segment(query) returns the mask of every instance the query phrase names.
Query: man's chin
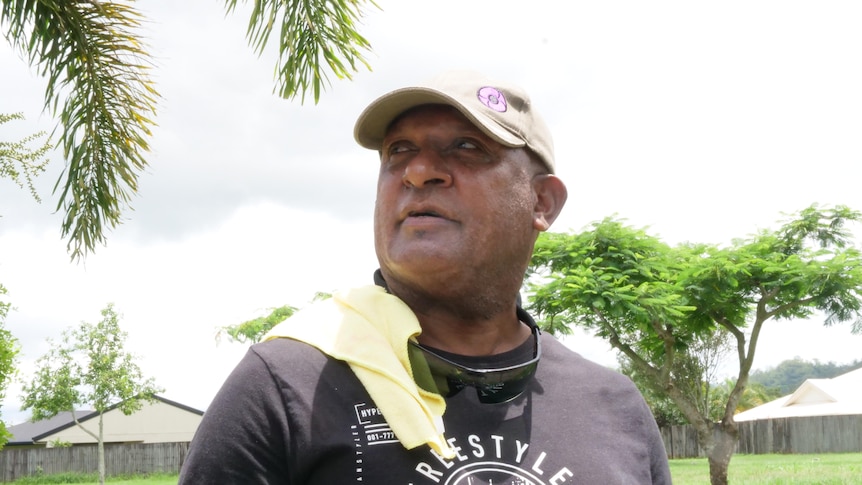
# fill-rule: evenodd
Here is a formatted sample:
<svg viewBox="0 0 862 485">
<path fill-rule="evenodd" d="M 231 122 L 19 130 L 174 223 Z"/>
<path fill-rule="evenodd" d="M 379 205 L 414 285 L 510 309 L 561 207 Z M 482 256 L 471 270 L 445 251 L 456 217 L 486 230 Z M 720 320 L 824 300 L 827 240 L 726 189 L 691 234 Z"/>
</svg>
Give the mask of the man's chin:
<svg viewBox="0 0 862 485">
<path fill-rule="evenodd" d="M 438 258 L 417 257 L 394 261 L 390 261 L 381 264 L 381 270 L 387 282 L 391 280 L 395 283 L 410 286 L 419 289 L 423 289 L 451 281 L 457 274 L 459 266 L 455 264 L 446 264 Z"/>
</svg>

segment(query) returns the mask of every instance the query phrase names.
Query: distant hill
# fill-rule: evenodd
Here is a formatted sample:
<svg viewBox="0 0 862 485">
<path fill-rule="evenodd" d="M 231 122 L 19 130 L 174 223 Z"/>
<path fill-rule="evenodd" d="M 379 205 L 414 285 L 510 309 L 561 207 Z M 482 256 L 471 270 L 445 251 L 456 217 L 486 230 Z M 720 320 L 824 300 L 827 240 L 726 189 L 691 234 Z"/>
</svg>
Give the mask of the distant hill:
<svg viewBox="0 0 862 485">
<path fill-rule="evenodd" d="M 862 367 L 862 360 L 856 360 L 849 364 L 837 364 L 833 362 L 824 363 L 817 360 L 809 362 L 798 357 L 782 362 L 775 367 L 762 370 L 751 371 L 749 382 L 757 383 L 769 388 L 779 389 L 782 395 L 792 394 L 806 379 L 815 379 L 832 378 Z"/>
</svg>

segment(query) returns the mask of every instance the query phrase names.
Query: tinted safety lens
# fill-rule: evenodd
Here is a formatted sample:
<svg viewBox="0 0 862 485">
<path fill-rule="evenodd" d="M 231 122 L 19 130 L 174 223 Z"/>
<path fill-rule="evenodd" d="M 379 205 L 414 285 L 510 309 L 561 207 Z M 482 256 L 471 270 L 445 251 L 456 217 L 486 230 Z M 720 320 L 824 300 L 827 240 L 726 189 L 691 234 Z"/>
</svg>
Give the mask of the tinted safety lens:
<svg viewBox="0 0 862 485">
<path fill-rule="evenodd" d="M 472 387 L 476 389 L 479 401 L 490 404 L 507 402 L 522 394 L 535 374 L 541 355 L 541 347 L 538 326 L 532 326 L 534 349 L 533 356 L 530 360 L 517 365 L 499 368 L 473 368 L 462 365 L 434 352 L 418 343 L 411 341 L 409 344 L 421 349 L 437 385 L 439 393 L 445 397 L 452 397 L 466 387 Z"/>
</svg>

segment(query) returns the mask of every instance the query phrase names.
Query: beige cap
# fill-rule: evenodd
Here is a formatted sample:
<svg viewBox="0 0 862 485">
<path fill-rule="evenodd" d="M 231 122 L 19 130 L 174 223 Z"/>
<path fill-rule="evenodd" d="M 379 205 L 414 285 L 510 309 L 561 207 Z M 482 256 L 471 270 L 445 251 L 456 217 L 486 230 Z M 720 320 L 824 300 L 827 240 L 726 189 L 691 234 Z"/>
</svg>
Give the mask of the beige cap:
<svg viewBox="0 0 862 485">
<path fill-rule="evenodd" d="M 443 74 L 422 85 L 397 89 L 381 96 L 374 101 L 360 114 L 354 129 L 354 137 L 361 146 L 369 149 L 380 150 L 388 127 L 399 115 L 414 107 L 427 104 L 445 104 L 455 107 L 488 136 L 504 146 L 529 148 L 543 161 L 550 173 L 554 173 L 555 167 L 552 137 L 546 125 L 533 108 L 527 93 L 519 87 L 491 80 L 477 73 L 466 71 L 452 71 Z"/>
</svg>

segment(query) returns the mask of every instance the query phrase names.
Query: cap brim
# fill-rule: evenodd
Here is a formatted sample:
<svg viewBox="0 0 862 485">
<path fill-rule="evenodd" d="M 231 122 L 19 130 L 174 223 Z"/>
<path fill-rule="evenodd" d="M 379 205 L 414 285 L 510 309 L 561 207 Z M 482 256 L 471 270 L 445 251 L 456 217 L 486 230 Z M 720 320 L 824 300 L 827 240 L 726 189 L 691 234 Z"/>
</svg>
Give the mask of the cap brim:
<svg viewBox="0 0 862 485">
<path fill-rule="evenodd" d="M 361 146 L 369 149 L 380 150 L 387 130 L 393 121 L 403 113 L 412 108 L 428 104 L 442 104 L 449 105 L 457 109 L 475 125 L 487 135 L 496 141 L 506 146 L 513 147 L 522 147 L 526 145 L 525 141 L 507 130 L 487 116 L 472 110 L 454 98 L 435 89 L 424 87 L 410 87 L 396 90 L 382 96 L 370 104 L 359 116 L 354 128 L 354 137 Z"/>
</svg>

